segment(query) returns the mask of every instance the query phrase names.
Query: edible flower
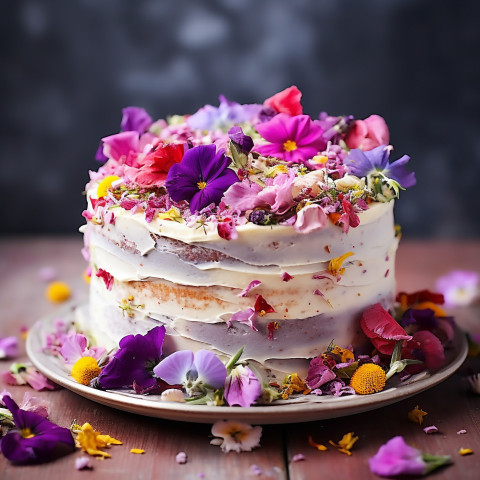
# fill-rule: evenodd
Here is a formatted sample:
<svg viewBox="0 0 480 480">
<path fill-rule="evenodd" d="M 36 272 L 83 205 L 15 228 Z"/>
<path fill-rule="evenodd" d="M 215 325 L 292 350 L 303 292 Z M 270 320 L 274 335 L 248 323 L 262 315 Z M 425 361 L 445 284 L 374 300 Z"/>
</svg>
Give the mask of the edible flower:
<svg viewBox="0 0 480 480">
<path fill-rule="evenodd" d="M 91 381 L 95 378 L 100 374 L 101 370 L 96 359 L 88 356 L 85 356 L 76 361 L 71 370 L 70 374 L 74 380 L 83 385 L 89 385 Z"/>
<path fill-rule="evenodd" d="M 119 177 L 115 175 L 110 175 L 102 179 L 98 185 L 96 194 L 98 199 L 107 196 L 108 191 L 111 187 L 113 182 L 119 180 Z"/>
<path fill-rule="evenodd" d="M 470 455 L 474 453 L 472 449 L 468 448 L 460 448 L 458 452 L 461 456 L 463 456 Z"/>
<path fill-rule="evenodd" d="M 301 91 L 294 85 L 264 100 L 264 105 L 268 106 L 278 113 L 283 113 L 294 116 L 303 114 L 303 109 L 301 103 L 300 103 L 302 95 Z"/>
<path fill-rule="evenodd" d="M 376 115 L 371 115 L 363 120 L 356 120 L 349 125 L 348 131 L 345 137 L 345 143 L 349 149 L 360 149 L 364 151 L 368 151 L 379 146 L 388 144 L 390 139 L 388 126 L 382 116 Z"/>
<path fill-rule="evenodd" d="M 301 393 L 307 395 L 311 390 L 305 382 L 299 377 L 297 373 L 293 373 L 286 376 L 283 384 L 281 390 L 281 396 L 284 400 L 288 399 L 290 395 L 297 393 Z"/>
<path fill-rule="evenodd" d="M 396 436 L 389 440 L 386 444 L 381 446 L 376 454 L 369 459 L 370 470 L 375 474 L 384 477 L 395 477 L 401 475 L 425 475 L 431 472 L 438 467 L 451 463 L 450 457 L 445 455 L 432 455 L 423 453 L 419 450 L 408 445 L 401 436 Z"/>
<path fill-rule="evenodd" d="M 130 106 L 122 109 L 121 131 L 134 131 L 140 134 L 144 133 L 148 129 L 152 123 L 152 119 L 145 109 L 138 107 L 134 106 Z"/>
<path fill-rule="evenodd" d="M 187 150 L 181 162 L 173 165 L 168 173 L 165 185 L 172 199 L 176 202 L 187 200 L 190 204 L 191 213 L 199 211 L 213 203 L 218 204 L 227 189 L 239 180 L 234 171 L 228 168 L 231 161 L 225 154 L 223 150 L 216 151 L 216 145 L 201 145 Z"/>
<path fill-rule="evenodd" d="M 148 389 L 157 383 L 153 375 L 153 368 L 160 360 L 162 352 L 162 347 L 165 334 L 165 326 L 157 326 L 144 335 L 129 335 L 121 339 L 119 343 L 119 348 L 109 362 L 103 369 L 99 376 L 99 384 L 106 389 L 116 389 L 130 387 L 135 383 L 144 389 Z"/>
<path fill-rule="evenodd" d="M 363 151 L 359 149 L 355 149 L 351 150 L 348 156 L 344 161 L 344 165 L 347 166 L 352 174 L 358 177 L 366 177 L 372 174 L 380 173 L 387 178 L 395 181 L 403 188 L 408 188 L 416 184 L 415 173 L 406 171 L 405 166 L 408 162 L 410 157 L 406 155 L 390 164 L 389 159 L 391 148 L 385 145 L 381 145 L 369 151 Z"/>
<path fill-rule="evenodd" d="M 252 280 L 245 289 L 240 292 L 237 296 L 242 297 L 246 297 L 251 289 L 252 289 L 260 285 L 262 282 L 258 280 Z"/>
<path fill-rule="evenodd" d="M 323 385 L 336 378 L 336 374 L 326 365 L 325 365 L 321 354 L 311 360 L 307 374 L 306 381 L 307 386 L 312 390 L 318 388 Z"/>
<path fill-rule="evenodd" d="M 428 413 L 419 408 L 419 406 L 418 405 L 408 412 L 408 419 L 414 423 L 416 423 L 420 425 L 423 423 L 423 417 L 427 415 Z"/>
<path fill-rule="evenodd" d="M 111 274 L 107 271 L 101 268 L 99 268 L 96 273 L 96 277 L 97 277 L 101 278 L 104 282 L 106 287 L 109 292 L 112 288 L 114 283 L 114 278 L 112 274 Z"/>
<path fill-rule="evenodd" d="M 18 338 L 13 336 L 6 337 L 0 338 L 0 359 L 4 359 L 13 358 L 17 357 L 19 355 L 19 351 Z"/>
<path fill-rule="evenodd" d="M 75 468 L 78 470 L 93 469 L 93 466 L 89 457 L 84 456 L 76 458 L 75 463 Z"/>
<path fill-rule="evenodd" d="M 227 370 L 225 366 L 214 353 L 206 350 L 199 350 L 195 354 L 191 351 L 187 350 L 177 351 L 168 356 L 159 363 L 153 369 L 154 374 L 159 378 L 171 385 L 183 385 L 188 395 L 198 397 L 204 396 L 208 390 L 223 388 L 227 374 Z"/>
<path fill-rule="evenodd" d="M 92 456 L 99 456 L 103 458 L 111 458 L 110 454 L 100 449 L 102 449 L 111 445 L 121 445 L 122 442 L 108 435 L 106 435 L 94 430 L 92 426 L 88 423 L 85 423 L 81 426 L 75 423 L 71 427 L 71 431 L 76 434 L 75 445 L 83 451 Z"/>
<path fill-rule="evenodd" d="M 243 365 L 239 365 L 232 369 L 225 382 L 224 396 L 229 405 L 239 405 L 243 407 L 250 407 L 260 396 L 262 392 L 262 385 L 251 369 Z"/>
<path fill-rule="evenodd" d="M 225 421 L 221 420 L 213 424 L 211 431 L 213 436 L 216 437 L 210 443 L 214 445 L 219 445 L 224 453 L 231 451 L 239 453 L 243 451 L 251 451 L 252 449 L 260 446 L 260 440 L 262 433 L 262 426 L 256 426 L 254 427 L 248 424 L 236 421 Z"/>
<path fill-rule="evenodd" d="M 71 291 L 69 286 L 64 282 L 59 281 L 55 281 L 50 283 L 47 287 L 46 291 L 46 295 L 47 299 L 54 303 L 61 303 L 69 299 L 71 295 Z"/>
<path fill-rule="evenodd" d="M 309 445 L 315 448 L 319 451 L 325 451 L 329 449 L 325 446 L 326 445 L 320 444 L 314 441 L 311 435 L 308 436 L 308 441 Z"/>
<path fill-rule="evenodd" d="M 480 292 L 480 279 L 478 273 L 473 271 L 459 270 L 454 270 L 439 278 L 436 283 L 436 290 L 443 294 L 447 306 L 466 306 L 472 303 L 478 296 Z"/>
<path fill-rule="evenodd" d="M 342 275 L 345 273 L 345 269 L 343 266 L 343 264 L 347 258 L 354 255 L 354 253 L 352 252 L 348 252 L 338 257 L 334 258 L 330 260 L 328 268 L 329 273 L 332 275 L 337 277 Z"/>
<path fill-rule="evenodd" d="M 386 383 L 386 374 L 383 368 L 373 363 L 365 363 L 356 369 L 350 381 L 350 386 L 354 389 L 357 394 L 361 394 L 363 395 L 376 393 L 382 391 Z"/>
<path fill-rule="evenodd" d="M 306 206 L 297 212 L 296 220 L 293 227 L 297 233 L 306 234 L 319 230 L 324 228 L 327 222 L 327 216 L 321 206 L 317 204 L 311 204 Z"/>
<path fill-rule="evenodd" d="M 353 432 L 346 433 L 342 438 L 337 444 L 330 440 L 329 442 L 332 446 L 336 447 L 339 452 L 344 453 L 348 455 L 352 455 L 351 450 L 356 442 L 360 438 L 353 433 Z"/>
<path fill-rule="evenodd" d="M 15 425 L 15 430 L 10 430 L 2 439 L 0 445 L 2 453 L 5 457 L 13 462 L 21 464 L 43 462 L 52 459 L 60 446 L 74 448 L 74 442 L 70 431 L 66 428 L 60 427 L 47 420 L 43 416 L 20 409 L 13 399 L 9 395 L 4 395 L 2 401 L 12 414 Z"/>
<path fill-rule="evenodd" d="M 55 390 L 60 387 L 50 380 L 41 373 L 30 363 L 13 363 L 10 367 L 9 371 L 3 372 L 1 376 L 4 382 L 9 385 L 29 385 L 35 390 L 39 391 L 44 390 Z"/>
<path fill-rule="evenodd" d="M 285 161 L 293 163 L 303 163 L 313 157 L 325 148 L 326 143 L 322 136 L 322 128 L 318 125 L 314 123 L 308 115 L 301 115 L 291 116 L 285 113 L 280 113 L 268 121 L 257 125 L 256 127 L 258 132 L 269 144 L 258 145 L 253 149 L 262 155 L 276 157 Z"/>
</svg>

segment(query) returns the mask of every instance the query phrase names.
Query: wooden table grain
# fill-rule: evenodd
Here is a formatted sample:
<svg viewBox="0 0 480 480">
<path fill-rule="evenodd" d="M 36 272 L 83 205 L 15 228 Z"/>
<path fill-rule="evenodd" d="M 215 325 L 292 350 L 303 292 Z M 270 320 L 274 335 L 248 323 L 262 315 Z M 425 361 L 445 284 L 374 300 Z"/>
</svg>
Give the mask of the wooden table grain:
<svg viewBox="0 0 480 480">
<path fill-rule="evenodd" d="M 433 478 L 440 479 L 460 478 L 464 480 L 480 478 L 480 398 L 468 389 L 465 378 L 469 374 L 480 371 L 480 357 L 468 359 L 455 375 L 438 386 L 394 405 L 369 412 L 331 420 L 285 425 L 264 425 L 260 448 L 251 452 L 223 454 L 219 447 L 210 445 L 210 425 L 176 422 L 139 416 L 109 408 L 83 398 L 67 390 L 37 393 L 51 403 L 51 420 L 67 428 L 75 418 L 78 423 L 89 422 L 98 430 L 123 441 L 123 445 L 109 448 L 112 458 L 104 460 L 93 459 L 94 471 L 76 471 L 74 465 L 78 451 L 47 464 L 28 466 L 14 466 L 0 455 L 0 475 L 2 479 L 34 480 L 79 479 L 229 479 L 319 479 L 323 478 L 366 479 L 378 478 L 369 471 L 368 460 L 387 440 L 396 435 L 403 435 L 408 443 L 426 452 L 451 455 L 454 464 L 438 471 Z M 79 237 L 49 237 L 27 238 L 0 238 L 0 336 L 18 335 L 21 326 L 28 326 L 59 308 L 45 299 L 45 284 L 37 277 L 41 267 L 53 267 L 57 272 L 58 279 L 66 281 L 71 287 L 76 300 L 81 301 L 87 297 L 87 287 L 82 277 L 85 265 L 80 253 L 81 241 Z M 459 268 L 480 271 L 480 242 L 402 241 L 397 256 L 397 289 L 410 292 L 418 289 L 434 287 L 435 279 L 453 269 Z M 346 432 L 353 432 L 360 437 L 349 457 L 333 448 L 320 452 L 308 445 L 308 435 L 320 443 L 328 444 L 328 440 L 338 441 Z M 470 332 L 480 333 L 480 310 L 479 306 L 455 310 L 457 323 Z M 412 424 L 407 418 L 408 411 L 417 405 L 428 412 L 423 425 Z M 0 390 L 6 387 L 19 402 L 28 387 L 10 387 L 0 384 Z M 180 451 L 186 452 L 189 461 L 181 466 L 174 457 Z M 436 424 L 440 432 L 426 435 L 423 427 Z M 458 452 L 461 447 L 473 449 L 474 455 L 460 456 Z M 142 455 L 130 454 L 130 448 L 142 448 L 147 452 Z M 302 453 L 306 461 L 292 462 L 293 455 Z M 0 361 L 0 370 L 7 370 L 11 361 Z M 23 346 L 22 359 L 26 359 Z M 464 429 L 467 434 L 457 434 Z"/>
</svg>

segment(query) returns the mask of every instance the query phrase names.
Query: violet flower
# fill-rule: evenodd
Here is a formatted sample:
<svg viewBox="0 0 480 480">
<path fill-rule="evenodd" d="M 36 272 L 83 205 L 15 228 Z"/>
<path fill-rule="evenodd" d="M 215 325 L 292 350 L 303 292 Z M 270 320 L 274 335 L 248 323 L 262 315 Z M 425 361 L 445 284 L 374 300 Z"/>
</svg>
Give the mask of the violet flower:
<svg viewBox="0 0 480 480">
<path fill-rule="evenodd" d="M 322 136 L 323 132 L 321 127 L 312 121 L 308 115 L 303 115 L 291 116 L 284 113 L 280 113 L 271 120 L 256 126 L 258 133 L 266 140 L 271 143 L 256 146 L 254 150 L 263 155 L 276 157 L 288 162 L 297 163 L 302 163 L 312 158 L 326 147 L 326 143 Z"/>
<path fill-rule="evenodd" d="M 237 405 L 244 407 L 249 407 L 259 398 L 262 393 L 262 385 L 251 369 L 241 365 L 234 367 L 231 371 L 225 382 L 224 397 L 230 406 Z"/>
<path fill-rule="evenodd" d="M 156 376 L 171 385 L 183 385 L 189 396 L 198 396 L 204 394 L 211 388 L 218 389 L 224 386 L 225 381 L 227 374 L 227 370 L 225 366 L 213 352 L 205 350 L 199 350 L 194 354 L 192 351 L 186 350 L 175 352 L 168 356 L 155 366 L 153 371 Z"/>
<path fill-rule="evenodd" d="M 14 358 L 19 355 L 18 338 L 14 336 L 10 336 L 8 337 L 0 338 L 0 359 Z"/>
<path fill-rule="evenodd" d="M 10 431 L 3 437 L 0 445 L 3 455 L 11 461 L 19 464 L 41 462 L 50 460 L 59 446 L 74 448 L 74 441 L 69 429 L 57 426 L 40 415 L 20 409 L 13 399 L 5 395 L 2 400 L 12 414 L 16 429 Z"/>
<path fill-rule="evenodd" d="M 437 456 L 422 453 L 421 451 L 408 445 L 401 436 L 396 436 L 389 440 L 386 444 L 381 446 L 375 456 L 369 459 L 370 470 L 377 475 L 384 477 L 392 477 L 400 475 L 425 475 L 439 467 L 451 463 L 450 457 L 445 455 Z"/>
<path fill-rule="evenodd" d="M 138 107 L 130 106 L 123 109 L 122 110 L 123 117 L 121 123 L 121 131 L 134 131 L 140 134 L 144 133 L 148 129 L 152 123 L 152 119 L 145 109 Z"/>
<path fill-rule="evenodd" d="M 168 173 L 165 185 L 172 199 L 176 202 L 187 200 L 190 204 L 191 214 L 201 210 L 212 203 L 218 204 L 223 196 L 224 192 L 233 184 L 240 181 L 234 171 L 228 168 L 231 162 L 230 158 L 226 157 L 223 150 L 216 152 L 216 145 L 201 145 L 187 150 L 181 162 L 176 164 L 172 165 Z"/>
<path fill-rule="evenodd" d="M 115 353 L 113 357 L 103 369 L 98 378 L 100 386 L 105 389 L 118 389 L 132 387 L 134 382 L 143 389 L 147 389 L 155 385 L 157 382 L 153 375 L 153 367 L 160 361 L 165 333 L 165 326 L 157 326 L 145 334 L 129 335 L 121 339 L 119 343 L 119 350 Z"/>
<path fill-rule="evenodd" d="M 391 148 L 385 145 L 381 145 L 368 151 L 363 151 L 359 149 L 355 149 L 351 150 L 348 156 L 344 161 L 344 165 L 348 167 L 350 173 L 359 177 L 365 177 L 374 173 L 381 173 L 387 178 L 394 180 L 403 188 L 407 188 L 416 184 L 415 174 L 406 170 L 405 166 L 408 162 L 410 158 L 407 154 L 390 164 L 389 159 Z"/>
</svg>

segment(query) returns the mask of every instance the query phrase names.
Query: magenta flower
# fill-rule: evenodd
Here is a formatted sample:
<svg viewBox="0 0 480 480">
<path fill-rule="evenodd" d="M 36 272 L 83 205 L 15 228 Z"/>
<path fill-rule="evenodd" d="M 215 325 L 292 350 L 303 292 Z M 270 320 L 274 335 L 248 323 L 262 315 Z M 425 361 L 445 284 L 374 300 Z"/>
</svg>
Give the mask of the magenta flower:
<svg viewBox="0 0 480 480">
<path fill-rule="evenodd" d="M 104 368 L 98 378 L 101 387 L 107 389 L 118 389 L 132 387 L 134 383 L 141 388 L 145 390 L 154 386 L 157 382 L 153 375 L 153 368 L 160 360 L 162 353 L 162 347 L 165 334 L 165 326 L 157 326 L 144 335 L 129 335 L 121 339 L 119 343 L 119 349 L 114 356 Z"/>
<path fill-rule="evenodd" d="M 13 399 L 5 395 L 2 400 L 12 414 L 16 429 L 10 431 L 3 437 L 0 445 L 3 455 L 12 462 L 20 464 L 31 463 L 38 463 L 51 460 L 58 451 L 59 446 L 67 447 L 69 450 L 74 448 L 74 441 L 69 429 L 57 426 L 40 415 L 20 409 Z"/>
<path fill-rule="evenodd" d="M 103 148 L 103 153 L 107 158 L 111 158 L 122 164 L 130 164 L 129 159 L 132 152 L 138 153 L 140 150 L 140 142 L 138 133 L 133 131 L 127 131 L 102 138 Z"/>
<path fill-rule="evenodd" d="M 98 360 L 105 354 L 106 350 L 102 347 L 95 347 L 87 348 L 88 342 L 87 338 L 82 334 L 73 333 L 67 336 L 59 352 L 65 361 L 66 364 L 71 365 L 75 364 L 81 357 L 89 356 Z"/>
<path fill-rule="evenodd" d="M 276 157 L 288 162 L 297 163 L 302 163 L 310 159 L 326 147 L 326 143 L 322 136 L 323 130 L 318 124 L 314 123 L 308 115 L 303 115 L 291 116 L 284 113 L 280 113 L 271 120 L 256 126 L 258 132 L 269 144 L 256 146 L 254 150 L 263 155 Z"/>
<path fill-rule="evenodd" d="M 13 358 L 17 357 L 19 353 L 18 338 L 14 336 L 0 338 L 0 359 Z"/>
<path fill-rule="evenodd" d="M 205 389 L 211 388 L 216 389 L 223 387 L 227 375 L 227 371 L 225 366 L 214 353 L 206 350 L 199 350 L 195 354 L 191 351 L 185 350 L 183 351 L 177 351 L 168 356 L 154 367 L 153 371 L 156 376 L 171 385 L 183 385 L 187 392 L 190 396 L 205 393 Z"/>
<path fill-rule="evenodd" d="M 244 407 L 249 407 L 258 399 L 262 392 L 262 387 L 260 382 L 250 368 L 239 365 L 231 371 L 225 382 L 224 397 L 230 406 L 237 405 Z"/>
<path fill-rule="evenodd" d="M 402 475 L 424 475 L 429 473 L 439 467 L 450 463 L 450 457 L 445 455 L 437 456 L 422 453 L 421 451 L 408 445 L 401 436 L 396 436 L 389 440 L 386 444 L 381 446 L 375 456 L 369 459 L 369 463 L 370 469 L 373 473 L 383 477 L 392 477 Z"/>
<path fill-rule="evenodd" d="M 104 282 L 107 289 L 107 290 L 111 290 L 113 286 L 114 282 L 114 277 L 107 271 L 101 268 L 99 268 L 96 273 L 96 276 L 103 279 Z"/>
<path fill-rule="evenodd" d="M 233 184 L 240 181 L 234 171 L 228 168 L 231 162 L 230 158 L 226 157 L 223 150 L 216 152 L 216 145 L 201 145 L 187 150 L 181 162 L 172 165 L 168 173 L 165 185 L 172 199 L 176 202 L 187 200 L 190 204 L 190 211 L 194 213 L 201 210 L 211 204 L 218 204 L 223 196 L 224 192 Z"/>
<path fill-rule="evenodd" d="M 316 389 L 336 378 L 336 374 L 327 366 L 323 362 L 322 356 L 318 356 L 311 360 L 307 374 L 306 383 L 310 389 Z"/>
</svg>

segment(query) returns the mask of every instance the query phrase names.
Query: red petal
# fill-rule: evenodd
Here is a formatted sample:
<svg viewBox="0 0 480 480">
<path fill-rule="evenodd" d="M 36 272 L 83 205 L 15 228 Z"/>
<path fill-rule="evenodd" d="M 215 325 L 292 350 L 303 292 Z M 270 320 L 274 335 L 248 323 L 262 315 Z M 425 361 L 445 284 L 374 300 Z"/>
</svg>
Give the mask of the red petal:
<svg viewBox="0 0 480 480">
<path fill-rule="evenodd" d="M 397 302 L 401 302 L 402 297 L 406 298 L 407 305 L 410 306 L 422 302 L 429 301 L 439 305 L 444 304 L 444 298 L 443 294 L 431 292 L 428 290 L 422 290 L 409 294 L 402 292 L 398 293 L 396 300 Z"/>
<path fill-rule="evenodd" d="M 261 295 L 257 295 L 256 297 L 256 301 L 254 307 L 255 312 L 259 313 L 263 311 L 265 314 L 270 313 L 274 313 L 275 311 L 271 305 L 269 305 Z"/>
</svg>

